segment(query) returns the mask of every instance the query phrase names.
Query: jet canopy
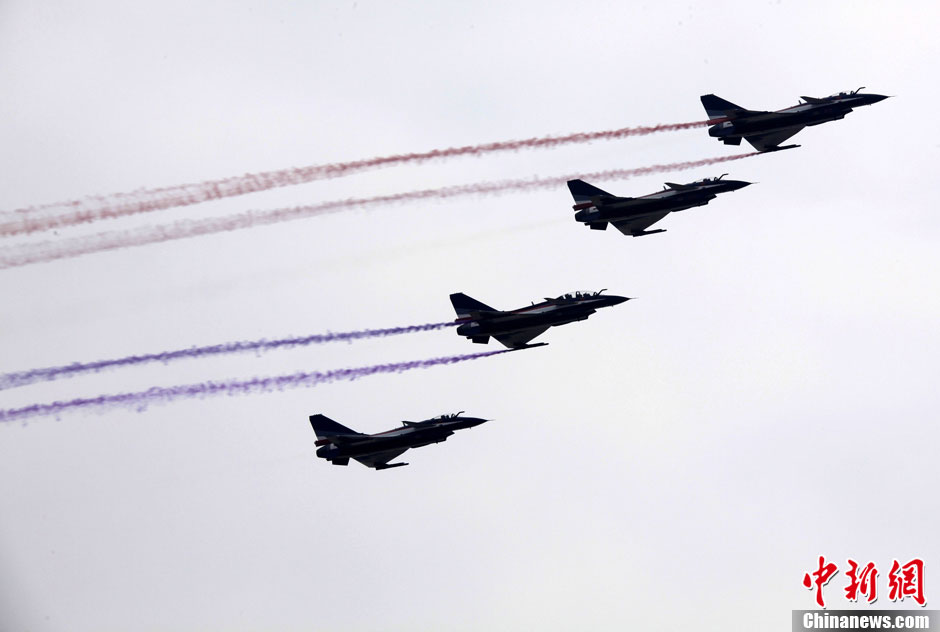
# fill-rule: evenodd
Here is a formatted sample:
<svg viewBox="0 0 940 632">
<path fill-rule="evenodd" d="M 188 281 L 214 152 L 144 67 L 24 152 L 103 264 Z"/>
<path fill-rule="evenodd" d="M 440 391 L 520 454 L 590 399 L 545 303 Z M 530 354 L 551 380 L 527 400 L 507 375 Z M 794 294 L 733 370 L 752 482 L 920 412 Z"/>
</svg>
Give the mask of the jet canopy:
<svg viewBox="0 0 940 632">
<path fill-rule="evenodd" d="M 725 173 L 717 177 L 711 178 L 704 178 L 700 180 L 694 182 L 693 184 L 705 184 L 717 182 L 721 180 L 725 176 L 729 174 Z"/>
<path fill-rule="evenodd" d="M 721 180 L 724 176 L 729 175 L 726 173 L 714 178 L 705 178 L 686 184 L 680 184 L 668 182 L 664 184 L 664 190 L 673 189 L 671 190 L 682 191 L 691 190 L 699 186 L 709 184 L 713 184 Z"/>
<path fill-rule="evenodd" d="M 831 95 L 827 98 L 835 98 L 851 96 L 856 94 L 865 87 L 861 87 L 853 91 L 846 91 L 840 92 L 836 94 Z"/>
<path fill-rule="evenodd" d="M 601 290 L 593 292 L 585 291 L 586 292 L 577 291 L 573 293 L 567 293 L 556 298 L 555 300 L 559 301 L 564 300 L 572 300 L 591 297 L 594 296 L 600 296 L 607 288 Z"/>
<path fill-rule="evenodd" d="M 462 411 L 452 414 L 443 414 L 421 422 L 403 421 L 403 425 L 411 427 L 418 426 L 429 425 L 443 421 L 454 419 L 458 417 L 466 411 Z"/>
</svg>

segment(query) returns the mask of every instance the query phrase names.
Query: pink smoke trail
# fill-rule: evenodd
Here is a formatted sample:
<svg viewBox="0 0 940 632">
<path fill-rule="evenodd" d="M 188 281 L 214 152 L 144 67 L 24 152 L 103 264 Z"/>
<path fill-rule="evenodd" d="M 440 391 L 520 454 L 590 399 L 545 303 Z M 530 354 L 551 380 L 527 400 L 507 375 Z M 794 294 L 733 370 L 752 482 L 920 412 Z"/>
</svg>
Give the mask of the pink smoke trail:
<svg viewBox="0 0 940 632">
<path fill-rule="evenodd" d="M 240 341 L 147 354 L 134 355 L 121 358 L 82 363 L 75 362 L 71 364 L 0 374 L 0 391 L 43 381 L 50 381 L 110 369 L 155 362 L 167 363 L 177 360 L 199 358 L 209 356 L 254 351 L 258 353 L 274 350 L 341 341 L 351 342 L 355 340 L 378 337 L 384 337 L 439 329 L 457 325 L 454 321 L 391 328 L 362 330 L 346 332 L 331 332 L 300 337 L 290 337 L 272 340 Z"/>
<path fill-rule="evenodd" d="M 445 199 L 469 195 L 495 195 L 504 193 L 556 187 L 574 178 L 597 179 L 626 179 L 637 176 L 696 168 L 761 155 L 759 151 L 744 154 L 626 169 L 551 177 L 478 183 L 444 188 L 414 191 L 369 198 L 356 198 L 264 211 L 251 211 L 223 217 L 194 220 L 183 220 L 167 225 L 107 232 L 59 241 L 49 241 L 9 248 L 0 253 L 0 269 L 16 267 L 87 254 L 278 223 L 352 209 L 427 199 Z"/>
<path fill-rule="evenodd" d="M 707 126 L 716 121 L 698 121 L 684 123 L 622 128 L 613 130 L 540 137 L 439 149 L 426 152 L 402 154 L 353 161 L 278 170 L 175 186 L 140 190 L 23 208 L 7 212 L 9 217 L 0 216 L 0 236 L 25 234 L 100 220 L 188 205 L 319 180 L 336 178 L 367 169 L 468 155 L 479 156 L 495 152 L 554 147 L 570 144 L 614 139 Z M 38 214 L 65 209 L 65 214 L 33 218 Z"/>
<path fill-rule="evenodd" d="M 442 365 L 447 365 L 515 351 L 513 348 L 500 350 L 354 368 L 340 369 L 323 372 L 300 372 L 283 376 L 258 377 L 246 380 L 210 381 L 200 383 L 167 387 L 153 387 L 145 391 L 115 394 L 32 405 L 20 408 L 0 410 L 0 422 L 24 421 L 33 417 L 56 415 L 74 410 L 95 409 L 105 410 L 117 407 L 132 407 L 142 412 L 149 404 L 167 404 L 181 399 L 202 398 L 214 395 L 242 395 L 280 391 L 291 388 L 310 387 L 342 380 L 354 380 L 376 374 L 396 373 Z"/>
</svg>

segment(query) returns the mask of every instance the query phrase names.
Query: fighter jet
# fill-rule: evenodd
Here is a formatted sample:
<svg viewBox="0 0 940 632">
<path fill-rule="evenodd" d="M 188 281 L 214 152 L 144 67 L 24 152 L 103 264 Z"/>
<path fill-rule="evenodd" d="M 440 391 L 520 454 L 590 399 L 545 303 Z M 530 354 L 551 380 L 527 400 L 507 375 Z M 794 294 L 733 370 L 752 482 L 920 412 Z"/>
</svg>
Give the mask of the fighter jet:
<svg viewBox="0 0 940 632">
<path fill-rule="evenodd" d="M 462 293 L 451 293 L 450 298 L 458 317 L 455 322 L 459 323 L 457 334 L 468 338 L 475 343 L 487 344 L 491 336 L 508 348 L 517 349 L 541 346 L 548 343 L 530 345 L 526 343 L 545 332 L 550 327 L 587 319 L 599 308 L 617 305 L 631 299 L 624 297 L 602 294 L 603 290 L 596 292 L 579 292 L 565 294 L 556 298 L 546 298 L 541 303 L 509 311 L 497 310 Z"/>
<path fill-rule="evenodd" d="M 702 103 L 714 125 L 709 130 L 709 135 L 717 138 L 725 144 L 740 145 L 742 137 L 760 152 L 776 151 L 798 147 L 799 145 L 778 145 L 806 127 L 842 119 L 855 108 L 879 102 L 889 97 L 876 94 L 862 94 L 860 88 L 852 92 L 842 92 L 823 98 L 802 96 L 800 104 L 775 112 L 748 110 L 712 94 L 700 96 Z"/>
<path fill-rule="evenodd" d="M 420 422 L 402 421 L 402 427 L 370 435 L 357 432 L 321 414 L 310 415 L 309 419 L 317 438 L 315 445 L 319 447 L 316 453 L 318 457 L 328 460 L 334 465 L 346 466 L 351 458 L 371 468 L 380 470 L 409 465 L 404 462 L 388 463 L 409 449 L 446 441 L 455 431 L 479 425 L 489 420 L 470 417 L 461 417 L 463 412 L 441 416 Z"/>
<path fill-rule="evenodd" d="M 666 183 L 663 191 L 635 198 L 614 196 L 581 180 L 573 180 L 566 182 L 575 202 L 576 220 L 595 230 L 606 230 L 608 222 L 626 235 L 641 236 L 664 232 L 666 229 L 645 230 L 650 226 L 662 219 L 671 212 L 705 205 L 720 193 L 738 190 L 752 183 L 742 181 L 723 180 L 724 174 L 716 178 L 708 178 L 687 184 Z"/>
</svg>

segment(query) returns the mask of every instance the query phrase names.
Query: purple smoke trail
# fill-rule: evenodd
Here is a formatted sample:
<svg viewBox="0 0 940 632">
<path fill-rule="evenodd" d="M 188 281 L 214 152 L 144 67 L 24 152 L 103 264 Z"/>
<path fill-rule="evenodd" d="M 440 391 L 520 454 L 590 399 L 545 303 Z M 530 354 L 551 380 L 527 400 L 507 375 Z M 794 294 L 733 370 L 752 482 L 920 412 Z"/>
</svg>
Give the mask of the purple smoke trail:
<svg viewBox="0 0 940 632">
<path fill-rule="evenodd" d="M 121 193 L 18 209 L 9 212 L 10 218 L 0 215 L 0 236 L 23 234 L 157 210 L 183 206 L 318 180 L 335 178 L 371 168 L 427 161 L 465 155 L 479 156 L 494 152 L 551 147 L 702 127 L 717 121 L 694 122 L 623 128 L 612 130 L 504 141 L 434 150 L 426 152 L 394 155 L 354 161 L 279 170 L 162 188 L 144 189 L 129 193 Z M 56 209 L 67 210 L 64 214 L 31 219 L 32 215 Z"/>
<path fill-rule="evenodd" d="M 358 208 L 426 199 L 445 199 L 468 195 L 495 195 L 513 191 L 521 191 L 556 187 L 573 178 L 598 179 L 626 179 L 631 177 L 689 169 L 761 155 L 758 151 L 750 153 L 697 160 L 583 174 L 575 174 L 553 177 L 478 183 L 445 188 L 414 191 L 369 198 L 357 198 L 265 211 L 251 211 L 229 216 L 196 220 L 183 220 L 167 225 L 101 233 L 60 241 L 50 241 L 10 248 L 0 253 L 0 269 L 16 267 L 98 252 L 192 237 L 277 223 Z"/>
<path fill-rule="evenodd" d="M 68 411 L 95 408 L 133 407 L 142 412 L 150 404 L 159 403 L 163 404 L 183 399 L 225 394 L 232 395 L 267 393 L 291 388 L 310 387 L 341 380 L 354 380 L 375 374 L 396 373 L 442 365 L 447 365 L 515 351 L 513 348 L 493 351 L 363 367 L 331 370 L 324 372 L 300 372 L 288 375 L 254 378 L 247 380 L 209 381 L 200 383 L 167 387 L 154 387 L 144 391 L 107 395 L 32 405 L 15 409 L 0 410 L 0 422 L 22 421 L 33 417 L 55 415 Z"/>
<path fill-rule="evenodd" d="M 176 360 L 197 358 L 215 355 L 237 353 L 251 351 L 260 352 L 341 341 L 349 342 L 367 338 L 382 337 L 434 330 L 457 325 L 455 321 L 401 327 L 320 334 L 271 340 L 240 341 L 147 354 L 136 355 L 86 363 L 76 362 L 66 365 L 0 374 L 0 391 L 43 381 L 52 381 L 61 378 L 96 372 L 106 369 L 124 367 L 153 362 L 167 363 Z"/>
</svg>

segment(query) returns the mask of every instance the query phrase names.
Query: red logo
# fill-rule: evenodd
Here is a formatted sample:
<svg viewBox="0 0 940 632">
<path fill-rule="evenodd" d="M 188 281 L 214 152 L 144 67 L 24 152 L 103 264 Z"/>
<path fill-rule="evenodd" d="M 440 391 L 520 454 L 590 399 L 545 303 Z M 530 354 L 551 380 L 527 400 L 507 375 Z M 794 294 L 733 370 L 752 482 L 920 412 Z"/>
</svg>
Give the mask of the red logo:
<svg viewBox="0 0 940 632">
<path fill-rule="evenodd" d="M 924 594 L 924 562 L 920 559 L 915 559 L 900 567 L 898 560 L 893 560 L 892 568 L 888 576 L 889 580 L 889 600 L 894 601 L 902 601 L 906 597 L 911 596 L 921 607 L 927 603 Z"/>
<path fill-rule="evenodd" d="M 877 598 L 877 580 L 878 572 L 875 566 L 874 562 L 869 562 L 859 573 L 859 568 L 856 562 L 851 559 L 847 559 L 850 567 L 846 573 L 850 580 L 850 584 L 845 589 L 847 600 L 856 602 L 859 594 L 860 593 L 867 598 L 868 603 L 874 603 Z"/>
<path fill-rule="evenodd" d="M 922 607 L 927 603 L 924 593 L 924 579 L 925 573 L 923 560 L 916 558 L 903 565 L 894 559 L 888 578 L 889 600 L 902 602 L 905 597 L 910 597 Z M 849 567 L 845 574 L 850 581 L 844 589 L 846 600 L 856 603 L 860 595 L 870 604 L 877 600 L 877 580 L 879 572 L 874 562 L 869 562 L 862 568 L 855 560 L 847 559 Z M 807 589 L 815 590 L 815 599 L 818 606 L 822 608 L 826 607 L 823 595 L 823 587 L 827 585 L 839 571 L 835 563 L 827 562 L 821 554 L 816 571 L 804 575 L 803 584 Z"/>
<path fill-rule="evenodd" d="M 805 574 L 802 585 L 811 590 L 814 584 L 816 588 L 816 601 L 819 606 L 824 608 L 825 604 L 823 599 L 822 588 L 830 581 L 837 571 L 837 565 L 830 563 L 826 565 L 824 556 L 819 556 L 819 568 L 811 575 L 816 579 L 812 581 L 809 573 Z"/>
</svg>

